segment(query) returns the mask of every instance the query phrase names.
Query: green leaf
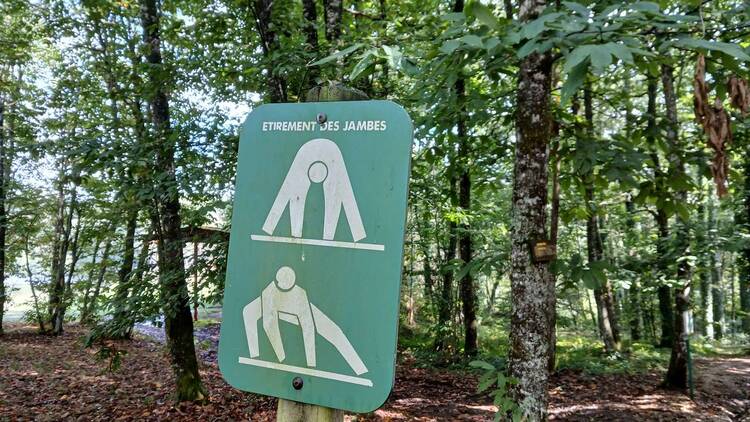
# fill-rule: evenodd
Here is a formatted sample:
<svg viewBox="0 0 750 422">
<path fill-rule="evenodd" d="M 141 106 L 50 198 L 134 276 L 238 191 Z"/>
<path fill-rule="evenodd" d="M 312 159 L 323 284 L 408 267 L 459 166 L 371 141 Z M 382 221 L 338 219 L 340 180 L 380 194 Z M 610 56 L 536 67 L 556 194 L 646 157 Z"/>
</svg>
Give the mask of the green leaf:
<svg viewBox="0 0 750 422">
<path fill-rule="evenodd" d="M 534 38 L 538 35 L 545 30 L 545 24 L 554 20 L 564 15 L 563 13 L 557 12 L 543 15 L 532 21 L 524 25 L 521 34 L 523 38 L 530 39 Z"/>
<path fill-rule="evenodd" d="M 478 368 L 490 371 L 495 369 L 495 367 L 491 364 L 487 362 L 480 360 L 474 360 L 469 363 L 469 366 L 476 368 Z"/>
<path fill-rule="evenodd" d="M 592 271 L 588 270 L 582 273 L 582 280 L 585 287 L 591 290 L 594 290 L 600 288 L 599 280 L 595 277 Z"/>
<path fill-rule="evenodd" d="M 627 46 L 610 42 L 604 45 L 611 51 L 611 53 L 615 56 L 621 60 L 625 63 L 632 64 L 633 62 L 633 56 L 631 50 Z"/>
<path fill-rule="evenodd" d="M 584 61 L 573 68 L 573 70 L 569 72 L 566 80 L 561 89 L 561 106 L 565 106 L 573 96 L 580 88 L 583 84 L 587 75 L 589 65 L 588 61 Z"/>
<path fill-rule="evenodd" d="M 587 7 L 579 3 L 573 2 L 566 2 L 568 1 L 562 3 L 566 6 L 566 7 L 572 11 L 573 11 L 584 17 L 589 17 L 591 12 Z"/>
<path fill-rule="evenodd" d="M 459 40 L 464 43 L 472 47 L 479 48 L 483 48 L 483 44 L 481 39 L 480 37 L 476 35 L 470 34 L 471 35 L 466 35 L 460 38 Z"/>
<path fill-rule="evenodd" d="M 446 54 L 450 54 L 454 52 L 461 44 L 460 40 L 453 39 L 452 40 L 448 40 L 444 42 L 440 48 L 440 51 Z"/>
<path fill-rule="evenodd" d="M 522 59 L 523 58 L 534 52 L 534 51 L 538 45 L 537 41 L 533 39 L 526 42 L 518 49 L 517 53 L 517 57 Z"/>
<path fill-rule="evenodd" d="M 374 62 L 374 58 L 376 55 L 376 50 L 372 49 L 367 51 L 357 64 L 356 64 L 351 73 L 349 77 L 350 80 L 353 81 Z"/>
<path fill-rule="evenodd" d="M 479 22 L 484 25 L 492 29 L 498 29 L 500 25 L 498 21 L 495 17 L 491 10 L 488 6 L 484 5 L 478 1 L 474 1 L 467 5 L 467 13 L 476 17 Z"/>
<path fill-rule="evenodd" d="M 565 63 L 563 67 L 563 73 L 569 73 L 575 67 L 579 65 L 585 59 L 590 56 L 592 45 L 583 45 L 576 48 L 565 56 Z"/>
<path fill-rule="evenodd" d="M 403 57 L 403 53 L 402 53 L 397 45 L 392 47 L 387 45 L 383 45 L 382 48 L 387 57 L 388 63 L 390 67 L 396 69 L 400 68 L 401 61 Z"/>
<path fill-rule="evenodd" d="M 743 61 L 750 61 L 750 55 L 744 52 L 740 46 L 736 44 L 699 39 L 687 38 L 680 38 L 674 42 L 678 46 L 695 49 L 702 49 L 716 51 L 723 53 Z"/>
<path fill-rule="evenodd" d="M 612 55 L 608 49 L 606 45 L 595 45 L 591 50 L 591 62 L 592 66 L 597 73 L 604 70 L 608 66 L 612 63 Z"/>
<path fill-rule="evenodd" d="M 478 392 L 483 392 L 485 391 L 491 386 L 495 383 L 496 379 L 492 373 L 488 373 L 486 374 L 480 378 L 477 388 Z"/>
<path fill-rule="evenodd" d="M 365 45 L 361 43 L 358 43 L 353 45 L 342 50 L 337 51 L 330 55 L 324 58 L 314 62 L 308 66 L 316 66 L 324 64 L 344 57 L 352 53 Z"/>
<path fill-rule="evenodd" d="M 649 2 L 637 2 L 626 6 L 633 10 L 654 13 L 660 13 L 660 7 L 657 3 Z"/>
</svg>

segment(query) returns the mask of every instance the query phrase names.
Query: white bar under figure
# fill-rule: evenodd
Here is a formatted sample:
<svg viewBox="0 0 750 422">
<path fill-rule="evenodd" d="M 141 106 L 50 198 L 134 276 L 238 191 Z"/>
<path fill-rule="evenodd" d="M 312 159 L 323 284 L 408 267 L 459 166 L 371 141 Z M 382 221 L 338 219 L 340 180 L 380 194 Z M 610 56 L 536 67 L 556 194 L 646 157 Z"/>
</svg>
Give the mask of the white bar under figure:
<svg viewBox="0 0 750 422">
<path fill-rule="evenodd" d="M 310 303 L 305 290 L 295 285 L 296 276 L 292 268 L 284 266 L 277 271 L 275 281 L 270 283 L 263 291 L 260 297 L 255 299 L 243 308 L 243 317 L 250 358 L 260 357 L 258 334 L 258 321 L 262 319 L 263 328 L 279 362 L 283 362 L 286 357 L 279 327 L 279 319 L 301 326 L 307 366 L 316 367 L 316 332 L 333 345 L 356 374 L 360 375 L 369 371 L 339 326 L 314 305 Z"/>
</svg>

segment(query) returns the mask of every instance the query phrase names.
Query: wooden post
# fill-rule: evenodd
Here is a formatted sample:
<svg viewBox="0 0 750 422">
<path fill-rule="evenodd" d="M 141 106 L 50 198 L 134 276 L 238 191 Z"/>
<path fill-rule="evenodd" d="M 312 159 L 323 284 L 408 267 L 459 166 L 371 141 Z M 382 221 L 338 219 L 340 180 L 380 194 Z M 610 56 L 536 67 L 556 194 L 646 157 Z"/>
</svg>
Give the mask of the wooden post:
<svg viewBox="0 0 750 422">
<path fill-rule="evenodd" d="M 336 409 L 320 406 L 301 403 L 289 400 L 279 399 L 277 410 L 277 422 L 343 422 L 344 418 L 344 414 L 343 410 Z M 306 95 L 305 102 L 348 101 L 366 100 L 370 98 L 362 91 L 348 87 L 338 82 L 330 82 L 324 85 L 317 86 L 309 90 Z"/>
<path fill-rule="evenodd" d="M 295 402 L 290 400 L 279 399 L 277 411 L 277 422 L 341 422 L 345 419 L 343 410 Z"/>
</svg>

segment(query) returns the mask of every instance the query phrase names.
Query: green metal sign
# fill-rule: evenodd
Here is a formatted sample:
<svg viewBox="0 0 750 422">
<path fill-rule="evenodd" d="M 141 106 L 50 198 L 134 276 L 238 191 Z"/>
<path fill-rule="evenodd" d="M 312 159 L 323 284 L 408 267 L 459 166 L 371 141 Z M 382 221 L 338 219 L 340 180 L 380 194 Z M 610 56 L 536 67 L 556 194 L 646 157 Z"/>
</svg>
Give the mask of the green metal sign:
<svg viewBox="0 0 750 422">
<path fill-rule="evenodd" d="M 393 387 L 404 235 L 412 133 L 412 123 L 403 108 L 387 100 L 264 105 L 253 111 L 242 126 L 219 351 L 219 365 L 224 378 L 237 389 L 323 406 L 368 413 L 382 405 Z"/>
</svg>

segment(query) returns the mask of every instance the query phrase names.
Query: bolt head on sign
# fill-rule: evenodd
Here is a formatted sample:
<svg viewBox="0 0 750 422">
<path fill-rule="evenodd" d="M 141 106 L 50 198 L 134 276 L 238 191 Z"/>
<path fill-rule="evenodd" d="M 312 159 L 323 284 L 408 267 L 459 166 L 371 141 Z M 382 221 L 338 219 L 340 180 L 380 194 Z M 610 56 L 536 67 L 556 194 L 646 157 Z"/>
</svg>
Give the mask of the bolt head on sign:
<svg viewBox="0 0 750 422">
<path fill-rule="evenodd" d="M 383 405 L 394 383 L 400 288 L 410 160 L 413 128 L 407 113 L 398 105 L 387 100 L 263 105 L 252 112 L 241 128 L 239 153 L 219 351 L 219 365 L 224 378 L 237 389 L 296 401 L 357 412 L 369 412 Z"/>
</svg>

